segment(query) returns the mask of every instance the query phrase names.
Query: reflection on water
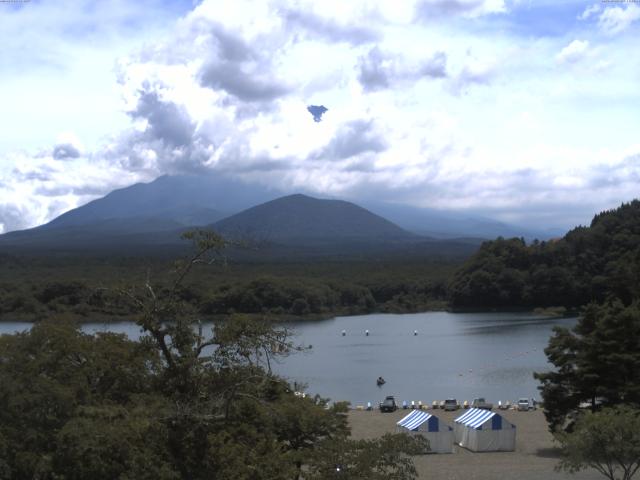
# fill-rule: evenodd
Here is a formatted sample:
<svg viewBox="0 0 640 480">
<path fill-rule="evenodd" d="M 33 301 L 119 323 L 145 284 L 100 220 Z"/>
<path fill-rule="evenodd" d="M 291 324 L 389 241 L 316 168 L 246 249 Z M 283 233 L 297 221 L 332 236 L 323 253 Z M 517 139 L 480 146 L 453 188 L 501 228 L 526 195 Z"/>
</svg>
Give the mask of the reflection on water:
<svg viewBox="0 0 640 480">
<path fill-rule="evenodd" d="M 338 318 L 317 322 L 302 322 L 294 326 L 296 344 L 313 346 L 310 353 L 294 355 L 279 362 L 274 367 L 278 373 L 308 385 L 308 391 L 337 400 L 348 400 L 355 404 L 380 401 L 387 395 L 395 395 L 398 400 L 421 400 L 425 402 L 452 397 L 462 400 L 483 396 L 493 402 L 516 399 L 520 397 L 539 397 L 532 373 L 550 368 L 543 353 L 554 325 L 569 327 L 575 324 L 576 319 L 553 319 L 535 316 L 529 313 L 506 313 L 454 314 L 442 312 L 395 315 L 378 314 Z M 124 322 L 107 325 L 101 323 L 85 324 L 82 329 L 89 333 L 108 330 L 139 338 L 140 330 L 136 324 Z M 30 328 L 28 323 L 8 322 L 0 324 L 0 333 L 10 333 Z M 387 383 L 379 388 L 374 381 L 381 375 Z"/>
</svg>

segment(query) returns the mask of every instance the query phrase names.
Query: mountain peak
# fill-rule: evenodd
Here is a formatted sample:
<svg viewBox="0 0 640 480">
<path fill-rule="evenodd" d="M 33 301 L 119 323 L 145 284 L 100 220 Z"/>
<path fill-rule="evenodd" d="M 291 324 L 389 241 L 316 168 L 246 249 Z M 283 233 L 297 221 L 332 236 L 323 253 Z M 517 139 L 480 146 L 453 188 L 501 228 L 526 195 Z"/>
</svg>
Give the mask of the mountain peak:
<svg viewBox="0 0 640 480">
<path fill-rule="evenodd" d="M 251 208 L 213 224 L 214 229 L 228 236 L 248 236 L 280 243 L 288 243 L 316 241 L 336 242 L 360 240 L 373 241 L 413 238 L 414 236 L 391 222 L 367 210 L 352 203 L 339 200 L 320 199 L 298 193 L 281 197 Z"/>
</svg>

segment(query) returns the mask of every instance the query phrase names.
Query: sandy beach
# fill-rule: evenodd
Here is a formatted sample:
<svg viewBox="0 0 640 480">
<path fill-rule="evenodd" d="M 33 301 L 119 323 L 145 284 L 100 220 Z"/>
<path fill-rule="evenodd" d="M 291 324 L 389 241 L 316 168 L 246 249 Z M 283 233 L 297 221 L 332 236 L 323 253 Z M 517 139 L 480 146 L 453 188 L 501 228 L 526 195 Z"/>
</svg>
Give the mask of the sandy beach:
<svg viewBox="0 0 640 480">
<path fill-rule="evenodd" d="M 604 478 L 594 470 L 587 470 L 574 475 L 553 471 L 558 461 L 558 454 L 541 410 L 524 412 L 499 410 L 498 412 L 517 427 L 516 452 L 473 453 L 456 445 L 454 454 L 432 454 L 415 457 L 415 462 L 421 479 L 472 480 L 514 479 L 523 480 L 546 479 L 564 479 L 587 480 Z M 393 413 L 381 413 L 377 410 L 371 411 L 354 411 L 348 414 L 353 437 L 357 439 L 374 438 L 385 433 L 392 433 L 396 431 L 396 422 L 408 413 L 408 410 L 399 410 Z M 451 425 L 453 421 L 463 411 L 447 412 L 437 409 L 429 411 Z"/>
</svg>

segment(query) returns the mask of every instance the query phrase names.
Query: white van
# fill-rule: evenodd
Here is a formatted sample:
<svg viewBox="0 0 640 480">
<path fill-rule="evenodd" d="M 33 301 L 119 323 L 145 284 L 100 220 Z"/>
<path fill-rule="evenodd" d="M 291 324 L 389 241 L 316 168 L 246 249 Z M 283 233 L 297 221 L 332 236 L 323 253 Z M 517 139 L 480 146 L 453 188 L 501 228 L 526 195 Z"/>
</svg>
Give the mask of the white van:
<svg viewBox="0 0 640 480">
<path fill-rule="evenodd" d="M 517 410 L 520 411 L 528 411 L 530 408 L 530 403 L 528 398 L 520 398 L 517 403 Z"/>
</svg>

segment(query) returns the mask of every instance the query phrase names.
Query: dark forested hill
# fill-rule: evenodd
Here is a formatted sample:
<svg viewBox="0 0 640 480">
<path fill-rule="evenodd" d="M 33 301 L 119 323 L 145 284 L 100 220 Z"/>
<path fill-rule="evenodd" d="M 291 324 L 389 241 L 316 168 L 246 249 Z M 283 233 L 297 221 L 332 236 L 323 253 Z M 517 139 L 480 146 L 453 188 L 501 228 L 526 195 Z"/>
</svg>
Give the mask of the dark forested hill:
<svg viewBox="0 0 640 480">
<path fill-rule="evenodd" d="M 211 228 L 226 236 L 254 239 L 283 244 L 299 244 L 306 245 L 329 242 L 336 243 L 359 241 L 370 243 L 396 241 L 416 241 L 419 237 L 404 230 L 387 220 L 347 201 L 318 199 L 299 194 L 276 199 L 249 209 L 215 223 Z"/>
<path fill-rule="evenodd" d="M 478 252 L 457 271 L 450 285 L 451 301 L 454 307 L 511 307 L 556 306 L 577 307 L 592 301 L 601 301 L 611 294 L 628 303 L 640 294 L 640 201 L 635 200 L 613 210 L 600 213 L 594 217 L 589 227 L 579 227 L 572 230 L 562 239 L 546 242 L 534 242 L 528 245 L 521 239 L 499 239 L 483 244 Z"/>
</svg>

